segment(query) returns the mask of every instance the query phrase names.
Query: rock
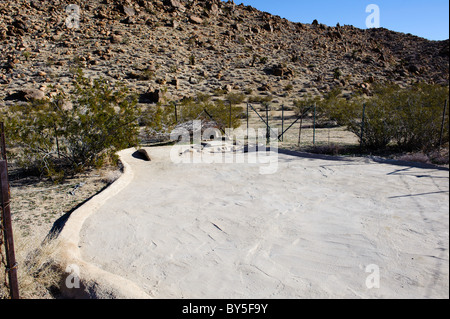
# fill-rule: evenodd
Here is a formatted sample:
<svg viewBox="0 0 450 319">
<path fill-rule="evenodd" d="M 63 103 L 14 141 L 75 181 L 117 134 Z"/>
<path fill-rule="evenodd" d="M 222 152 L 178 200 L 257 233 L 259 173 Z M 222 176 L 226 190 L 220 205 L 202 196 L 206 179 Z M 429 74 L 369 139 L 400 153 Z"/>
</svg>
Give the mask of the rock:
<svg viewBox="0 0 450 319">
<path fill-rule="evenodd" d="M 189 18 L 189 21 L 192 23 L 198 24 L 202 24 L 203 23 L 203 19 L 200 18 L 200 17 L 193 15 L 192 14 Z"/>
<path fill-rule="evenodd" d="M 2 84 L 6 84 L 10 82 L 6 75 L 2 74 L 0 74 L 0 83 Z"/>
<path fill-rule="evenodd" d="M 131 71 L 127 73 L 127 77 L 131 79 L 141 79 L 141 74 L 135 71 Z"/>
<path fill-rule="evenodd" d="M 132 7 L 123 5 L 122 7 L 122 11 L 125 15 L 130 16 L 135 16 L 136 12 Z"/>
<path fill-rule="evenodd" d="M 215 16 L 219 15 L 220 11 L 219 6 L 215 3 L 210 3 L 210 5 L 209 3 L 207 7 L 209 10 L 210 14 L 214 15 Z"/>
<path fill-rule="evenodd" d="M 177 29 L 180 27 L 180 23 L 178 21 L 174 20 L 172 20 L 171 24 L 172 28 Z"/>
<path fill-rule="evenodd" d="M 266 23 L 268 24 L 265 24 L 263 28 L 268 31 L 272 33 L 274 32 L 274 29 L 272 24 L 270 23 Z"/>
<path fill-rule="evenodd" d="M 271 70 L 271 72 L 273 75 L 282 77 L 286 76 L 288 77 L 293 76 L 293 71 L 287 67 L 281 64 L 277 64 L 279 65 L 274 65 Z"/>
<path fill-rule="evenodd" d="M 128 24 L 135 24 L 136 22 L 136 21 L 135 17 L 131 16 L 127 16 L 126 18 L 120 21 L 121 23 Z"/>
<path fill-rule="evenodd" d="M 150 90 L 145 93 L 141 94 L 139 98 L 139 103 L 149 103 L 147 104 L 153 103 L 157 103 L 161 101 L 163 97 L 163 94 L 161 90 L 157 89 L 155 90 Z"/>
<path fill-rule="evenodd" d="M 69 111 L 73 109 L 73 103 L 71 101 L 67 100 L 61 100 L 60 102 L 60 106 L 62 110 L 67 111 Z"/>
<path fill-rule="evenodd" d="M 190 121 L 178 124 L 172 131 L 173 136 L 181 137 L 188 132 L 191 137 L 195 135 L 200 137 L 202 139 L 205 137 L 207 140 L 220 138 L 221 136 L 219 129 L 220 127 L 216 121 L 210 120 L 202 120 L 199 122 Z M 208 136 L 207 136 L 203 136 L 206 131 Z"/>
<path fill-rule="evenodd" d="M 174 86 L 178 89 L 179 87 L 179 80 L 176 78 L 174 79 L 169 83 Z"/>
<path fill-rule="evenodd" d="M 242 26 L 238 23 L 234 24 L 233 23 L 232 28 L 237 31 L 242 31 Z"/>
<path fill-rule="evenodd" d="M 26 102 L 36 100 L 42 100 L 46 98 L 45 94 L 43 91 L 35 89 L 22 89 L 24 90 L 20 90 L 15 93 L 9 95 L 9 96 L 5 97 L 5 100 L 11 100 L 24 101 Z"/>
<path fill-rule="evenodd" d="M 5 40 L 7 36 L 7 30 L 3 29 L 4 30 L 0 30 L 0 41 Z"/>
<path fill-rule="evenodd" d="M 123 37 L 119 35 L 112 35 L 110 38 L 110 42 L 114 44 L 118 44 L 123 42 Z"/>
<path fill-rule="evenodd" d="M 199 83 L 198 79 L 197 79 L 194 77 L 190 77 L 189 79 L 189 83 L 195 85 Z"/>
<path fill-rule="evenodd" d="M 226 84 L 228 85 L 225 85 L 222 89 L 228 93 L 232 92 L 232 86 L 230 84 Z"/>
<path fill-rule="evenodd" d="M 177 0 L 165 0 L 164 3 L 165 6 L 167 6 L 168 10 L 172 12 L 177 11 L 184 13 L 186 10 L 185 6 L 179 1 Z"/>
<path fill-rule="evenodd" d="M 44 8 L 42 8 L 43 6 L 40 0 L 32 0 L 30 4 L 31 6 L 32 7 L 37 10 L 41 10 Z"/>
<path fill-rule="evenodd" d="M 146 149 L 140 148 L 132 155 L 135 156 L 143 160 L 147 161 L 151 161 L 151 159 Z"/>
<path fill-rule="evenodd" d="M 266 83 L 267 84 L 263 84 L 260 88 L 259 86 L 258 91 L 267 92 L 268 90 L 268 92 L 272 91 L 272 86 L 270 84 Z"/>
<path fill-rule="evenodd" d="M 412 64 L 408 66 L 408 71 L 411 73 L 419 73 L 420 69 L 415 65 Z"/>
</svg>

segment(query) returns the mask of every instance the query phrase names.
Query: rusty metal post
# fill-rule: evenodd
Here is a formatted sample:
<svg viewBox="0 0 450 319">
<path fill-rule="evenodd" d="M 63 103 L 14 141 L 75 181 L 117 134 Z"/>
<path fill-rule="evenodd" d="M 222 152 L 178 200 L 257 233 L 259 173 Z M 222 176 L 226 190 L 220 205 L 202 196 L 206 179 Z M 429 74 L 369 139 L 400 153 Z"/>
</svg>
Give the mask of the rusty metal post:
<svg viewBox="0 0 450 319">
<path fill-rule="evenodd" d="M 285 109 L 284 104 L 282 104 L 282 132 L 284 132 L 284 111 Z M 284 133 L 282 136 L 282 142 L 284 142 Z"/>
<path fill-rule="evenodd" d="M 364 102 L 363 106 L 363 110 L 361 124 L 360 144 L 360 151 L 362 155 L 362 152 L 364 144 L 364 132 L 365 128 L 366 110 L 366 105 Z"/>
<path fill-rule="evenodd" d="M 316 102 L 314 105 L 313 122 L 313 144 L 315 147 L 316 143 Z"/>
<path fill-rule="evenodd" d="M 10 293 L 11 299 L 20 299 L 17 275 L 17 263 L 15 257 L 13 234 L 11 219 L 10 202 L 10 193 L 8 177 L 8 171 L 6 153 L 6 147 L 4 129 L 3 123 L 0 123 L 1 136 L 0 140 L 1 146 L 0 175 L 0 197 L 2 224 L 1 226 L 3 229 L 7 266 L 6 270 L 8 274 Z"/>
<path fill-rule="evenodd" d="M 443 111 L 442 120 L 440 135 L 439 140 L 439 151 L 441 150 L 442 146 L 442 142 L 444 133 L 445 125 L 445 120 L 447 105 L 447 100 L 445 100 Z"/>
</svg>

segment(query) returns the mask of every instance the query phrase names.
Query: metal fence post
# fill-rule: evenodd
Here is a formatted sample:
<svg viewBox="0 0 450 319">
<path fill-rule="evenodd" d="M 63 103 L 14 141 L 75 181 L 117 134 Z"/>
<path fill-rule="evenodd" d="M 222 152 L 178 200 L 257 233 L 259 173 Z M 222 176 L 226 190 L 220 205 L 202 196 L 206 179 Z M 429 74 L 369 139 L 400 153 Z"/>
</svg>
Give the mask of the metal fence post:
<svg viewBox="0 0 450 319">
<path fill-rule="evenodd" d="M 361 152 L 363 147 L 364 141 L 364 133 L 365 117 L 366 105 L 364 102 L 363 107 L 362 119 L 361 126 L 360 144 L 360 146 Z"/>
<path fill-rule="evenodd" d="M 4 238 L 6 257 L 6 271 L 8 274 L 10 293 L 11 299 L 20 299 L 17 275 L 17 263 L 15 257 L 13 234 L 11 219 L 10 202 L 10 193 L 8 177 L 8 171 L 6 153 L 6 146 L 4 130 L 4 124 L 0 123 L 1 136 L 0 140 L 1 146 L 0 173 L 0 197 L 2 224 Z"/>
<path fill-rule="evenodd" d="M 246 123 L 247 127 L 246 125 L 247 134 L 246 135 L 248 139 L 249 129 L 249 103 L 247 103 L 246 118 Z"/>
<path fill-rule="evenodd" d="M 175 113 L 175 121 L 177 125 L 178 123 L 178 115 L 177 112 L 178 114 L 177 109 L 177 103 L 174 103 Z"/>
<path fill-rule="evenodd" d="M 270 143 L 270 134 L 269 117 L 269 106 L 270 105 L 266 104 L 266 123 L 267 121 L 266 126 L 267 124 L 266 131 L 266 142 L 268 146 Z"/>
<path fill-rule="evenodd" d="M 441 130 L 440 134 L 439 143 L 439 151 L 440 151 L 442 146 L 442 142 L 444 131 L 445 122 L 446 110 L 448 101 L 446 100 L 445 100 L 443 113 L 442 118 Z"/>
<path fill-rule="evenodd" d="M 316 142 L 315 144 L 316 136 L 316 102 L 314 105 L 314 111 L 313 128 L 313 145 L 315 146 Z"/>
<path fill-rule="evenodd" d="M 284 104 L 282 104 L 282 132 L 284 132 Z M 284 133 L 282 136 L 282 142 L 284 142 Z"/>
<path fill-rule="evenodd" d="M 298 141 L 298 146 L 300 149 L 301 145 L 301 138 L 302 132 L 303 118 L 303 114 L 302 112 L 301 116 L 299 128 Z"/>
</svg>

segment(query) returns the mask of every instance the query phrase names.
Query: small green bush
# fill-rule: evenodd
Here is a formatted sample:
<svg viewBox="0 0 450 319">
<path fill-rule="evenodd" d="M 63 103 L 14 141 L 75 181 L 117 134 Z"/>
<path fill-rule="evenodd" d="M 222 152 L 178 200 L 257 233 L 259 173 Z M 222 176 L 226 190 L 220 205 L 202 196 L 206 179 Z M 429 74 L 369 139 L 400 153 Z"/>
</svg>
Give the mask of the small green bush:
<svg viewBox="0 0 450 319">
<path fill-rule="evenodd" d="M 138 145 L 138 122 L 137 97 L 130 94 L 124 86 L 119 84 L 112 88 L 104 79 L 96 79 L 92 81 L 84 76 L 81 70 L 77 70 L 75 76 L 72 92 L 68 95 L 61 91 L 53 100 L 36 101 L 23 105 L 17 105 L 11 108 L 5 116 L 7 136 L 9 143 L 21 149 L 17 157 L 20 164 L 25 168 L 36 170 L 42 175 L 58 179 L 70 174 L 75 174 L 96 167 L 100 167 L 109 161 L 114 161 L 116 157 L 115 153 L 119 150 L 133 146 Z"/>
<path fill-rule="evenodd" d="M 220 127 L 224 129 L 229 127 L 230 121 L 230 109 L 231 111 L 231 124 L 232 128 L 236 128 L 240 126 L 243 112 L 243 108 L 235 105 L 242 103 L 245 99 L 245 95 L 231 93 L 226 96 L 226 100 L 219 99 L 212 102 L 209 96 L 203 94 L 199 94 L 194 98 L 187 98 L 182 101 L 179 107 L 179 122 L 185 122 L 200 119 L 210 119 L 208 114 L 218 123 Z"/>
<path fill-rule="evenodd" d="M 338 91 L 332 92 L 319 102 L 319 106 L 323 114 L 329 118 L 336 121 L 341 125 L 345 125 L 348 129 L 363 140 L 359 141 L 368 149 L 381 149 L 393 144 L 403 151 L 429 151 L 438 147 L 441 130 L 443 109 L 446 98 L 448 101 L 449 87 L 421 83 L 405 88 L 401 88 L 395 85 L 377 85 L 372 89 L 373 96 L 369 98 L 361 96 L 357 96 L 351 100 L 341 98 Z M 442 140 L 443 144 L 448 143 L 449 139 L 448 122 L 448 114 L 445 119 L 444 132 Z M 362 122 L 364 105 L 365 105 L 364 124 Z M 364 130 L 364 134 L 361 138 L 362 125 Z"/>
</svg>

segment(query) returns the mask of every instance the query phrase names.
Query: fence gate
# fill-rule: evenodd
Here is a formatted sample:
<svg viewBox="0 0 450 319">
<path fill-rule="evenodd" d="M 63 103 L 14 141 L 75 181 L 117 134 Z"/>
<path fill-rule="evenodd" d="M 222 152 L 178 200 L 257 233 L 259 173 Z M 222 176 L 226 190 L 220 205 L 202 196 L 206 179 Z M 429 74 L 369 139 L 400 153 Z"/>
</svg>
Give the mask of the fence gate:
<svg viewBox="0 0 450 319">
<path fill-rule="evenodd" d="M 314 115 L 313 144 L 315 144 L 316 110 L 316 105 L 304 108 L 297 117 L 295 121 L 289 125 L 286 129 L 284 128 L 285 124 L 285 119 L 284 115 L 285 107 L 286 106 L 282 105 L 282 115 L 281 134 L 277 135 L 278 141 L 283 143 L 285 133 L 291 129 L 294 125 L 300 121 L 302 121 L 305 116 L 309 111 L 314 110 Z M 265 124 L 267 131 L 267 137 L 269 139 L 270 133 L 274 133 L 270 125 L 269 124 L 268 105 L 266 105 L 266 118 L 264 119 L 253 106 L 249 103 L 247 103 L 247 113 L 246 117 L 247 125 L 247 134 L 248 136 L 249 124 L 249 112 L 250 108 L 254 113 L 256 113 L 260 120 Z M 300 124 L 300 133 L 301 131 L 302 124 Z"/>
<path fill-rule="evenodd" d="M 1 133 L 0 142 L 1 151 L 0 158 L 0 201 L 1 213 L 0 236 L 0 251 L 4 243 L 6 258 L 5 270 L 9 281 L 10 298 L 14 299 L 19 299 L 19 292 L 17 276 L 17 263 L 15 258 L 13 234 L 11 221 L 10 200 L 10 191 L 9 186 L 5 136 L 4 129 L 4 124 L 0 122 L 0 135 Z"/>
</svg>

